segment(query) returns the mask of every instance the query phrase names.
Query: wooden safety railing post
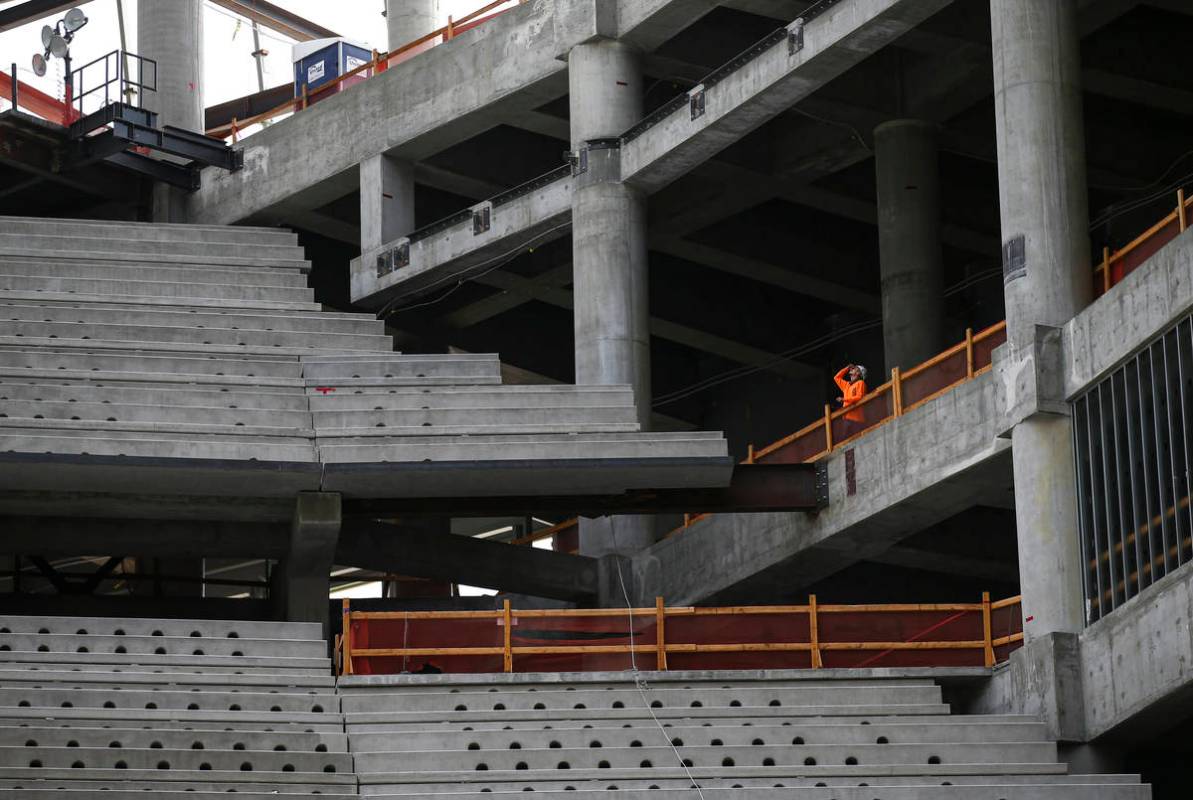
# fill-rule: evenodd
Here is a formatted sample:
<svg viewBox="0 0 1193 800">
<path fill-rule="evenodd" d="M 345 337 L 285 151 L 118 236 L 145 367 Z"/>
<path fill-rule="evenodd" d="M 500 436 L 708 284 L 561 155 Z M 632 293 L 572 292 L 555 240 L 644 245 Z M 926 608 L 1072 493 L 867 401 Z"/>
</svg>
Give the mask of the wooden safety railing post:
<svg viewBox="0 0 1193 800">
<path fill-rule="evenodd" d="M 973 378 L 975 370 L 974 336 L 972 328 L 966 328 L 966 350 L 967 378 Z"/>
<path fill-rule="evenodd" d="M 901 380 L 901 370 L 898 366 L 892 368 L 891 373 L 892 399 L 892 410 L 895 417 L 901 416 L 903 411 L 902 405 Z"/>
<path fill-rule="evenodd" d="M 656 670 L 663 671 L 667 670 L 665 631 L 665 606 L 663 597 L 657 596 L 655 600 L 656 630 Z"/>
<path fill-rule="evenodd" d="M 453 17 L 449 14 L 445 35 L 445 41 L 450 41 L 455 36 L 454 29 L 454 24 Z"/>
<path fill-rule="evenodd" d="M 982 592 L 982 613 L 984 649 L 984 663 L 987 668 L 993 667 L 995 662 L 992 633 L 992 623 L 991 616 L 992 612 L 990 596 L 989 592 Z"/>
<path fill-rule="evenodd" d="M 814 669 L 819 669 L 823 667 L 822 657 L 820 647 L 818 625 L 818 608 L 816 596 L 813 594 L 809 596 L 809 621 L 811 653 L 811 667 Z"/>
<path fill-rule="evenodd" d="M 233 117 L 231 121 L 231 135 L 232 143 L 234 144 L 238 142 L 238 121 L 236 117 Z"/>
<path fill-rule="evenodd" d="M 344 598 L 342 602 L 342 623 L 341 644 L 342 648 L 341 665 L 341 675 L 353 675 L 351 622 L 350 599 Z"/>
<path fill-rule="evenodd" d="M 513 673 L 512 638 L 512 622 L 511 605 L 509 599 L 503 600 L 503 671 L 507 673 Z"/>
<path fill-rule="evenodd" d="M 824 420 L 825 430 L 826 452 L 831 452 L 834 444 L 833 440 L 831 423 L 832 411 L 831 406 L 826 403 L 824 407 Z"/>
<path fill-rule="evenodd" d="M 309 100 L 309 91 L 307 83 L 303 83 L 301 91 L 301 109 L 303 110 L 307 109 Z"/>
<path fill-rule="evenodd" d="M 1103 293 L 1108 292 L 1111 286 L 1110 275 L 1110 248 L 1104 245 L 1103 249 L 1102 272 L 1102 279 Z"/>
<path fill-rule="evenodd" d="M 1185 189 L 1181 188 L 1177 190 L 1179 232 L 1184 232 L 1187 227 L 1187 215 L 1184 190 Z"/>
<path fill-rule="evenodd" d="M 748 446 L 746 464 L 753 464 L 755 457 L 755 451 L 753 443 L 749 443 Z"/>
</svg>

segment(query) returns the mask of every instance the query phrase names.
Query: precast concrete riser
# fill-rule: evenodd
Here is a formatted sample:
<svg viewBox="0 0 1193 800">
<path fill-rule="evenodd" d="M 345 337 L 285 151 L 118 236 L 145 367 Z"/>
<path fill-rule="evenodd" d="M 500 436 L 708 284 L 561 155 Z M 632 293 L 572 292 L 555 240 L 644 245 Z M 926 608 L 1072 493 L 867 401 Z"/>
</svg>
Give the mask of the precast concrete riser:
<svg viewBox="0 0 1193 800">
<path fill-rule="evenodd" d="M 998 784 L 995 778 L 992 783 L 983 786 L 925 785 L 898 787 L 869 784 L 865 786 L 835 786 L 831 791 L 811 792 L 811 787 L 824 785 L 824 782 L 797 784 L 806 788 L 808 796 L 821 800 L 875 800 L 876 796 L 882 800 L 1146 800 L 1151 797 L 1150 788 L 1141 786 L 1095 785 L 1070 786 L 1041 784 L 1019 786 Z M 707 783 L 702 781 L 702 796 L 707 800 L 790 800 L 792 783 L 781 784 L 786 788 L 768 790 L 764 788 L 709 788 Z M 635 800 L 667 800 L 672 794 L 677 798 L 689 798 L 693 793 L 689 787 L 654 790 L 654 785 L 628 789 L 618 785 L 619 797 Z M 608 788 L 604 786 L 592 786 L 580 791 L 538 791 L 538 800 L 584 800 L 584 791 L 595 793 Z M 484 800 L 493 794 L 459 793 L 454 800 Z M 391 794 L 384 791 L 366 793 L 376 798 L 411 796 L 419 792 L 413 790 L 408 794 Z M 527 787 L 523 786 L 505 791 L 524 791 Z M 770 788 L 780 784 L 766 784 Z"/>
<path fill-rule="evenodd" d="M 138 239 L 118 240 L 113 239 L 104 251 L 108 260 L 119 260 L 125 256 L 135 254 L 152 254 L 202 256 L 242 257 L 249 261 L 262 259 L 295 262 L 304 261 L 302 250 L 293 245 L 252 242 L 234 242 Z M 0 229 L 0 255 L 16 251 L 60 252 L 97 251 L 96 238 L 84 235 L 67 235 L 44 233 L 8 233 Z"/>
<path fill-rule="evenodd" d="M 220 268 L 272 269 L 305 273 L 310 271 L 309 262 L 291 257 L 281 258 L 269 257 L 259 258 L 237 255 L 231 256 L 209 255 L 202 252 L 194 253 L 174 253 L 159 249 L 155 252 L 139 252 L 133 251 L 114 254 L 106 250 L 94 249 L 45 249 L 8 247 L 0 255 L 0 259 L 7 258 L 22 260 L 43 258 L 56 261 L 72 258 L 88 262 L 138 263 L 146 265 L 147 272 L 152 272 L 155 268 L 176 265 L 210 266 Z"/>
<path fill-rule="evenodd" d="M 32 420 L 35 416 L 39 419 L 66 421 L 100 422 L 111 419 L 127 422 L 166 422 L 189 423 L 199 415 L 205 425 L 246 426 L 305 429 L 311 420 L 309 414 L 302 410 L 288 411 L 277 409 L 247 410 L 234 405 L 230 408 L 193 406 L 185 407 L 99 403 L 16 401 L 0 399 L 0 416 L 15 420 Z"/>
<path fill-rule="evenodd" d="M 940 702 L 940 691 L 938 686 L 885 687 L 881 685 L 845 685 L 839 686 L 811 686 L 739 688 L 727 690 L 702 687 L 698 689 L 653 689 L 650 694 L 652 708 L 763 708 L 798 707 L 810 704 L 927 703 Z M 367 696 L 345 696 L 344 712 L 393 710 L 412 711 L 438 709 L 460 711 L 527 710 L 565 711 L 571 709 L 609 709 L 642 707 L 642 695 L 630 688 L 623 689 L 494 693 L 431 694 L 378 692 Z"/>
<path fill-rule="evenodd" d="M 7 339 L 17 337 L 62 339 L 64 343 L 90 342 L 97 347 L 116 342 L 144 345 L 148 343 L 175 344 L 200 351 L 205 345 L 232 345 L 243 347 L 390 352 L 393 346 L 389 336 L 345 333 L 252 330 L 247 328 L 172 327 L 128 324 L 112 324 L 65 322 L 15 321 L 0 322 L 0 338 Z"/>
<path fill-rule="evenodd" d="M 756 767 L 856 766 L 923 765 L 926 770 L 933 764 L 996 765 L 1006 764 L 1055 763 L 1056 749 L 1053 743 L 1011 743 L 884 745 L 799 745 L 694 747 L 685 743 L 680 753 L 696 768 L 739 767 L 744 769 Z M 446 771 L 527 770 L 542 772 L 594 769 L 620 770 L 675 766 L 675 752 L 658 736 L 643 746 L 566 749 L 483 751 L 426 751 L 418 753 L 369 753 L 360 751 L 354 746 L 356 770 L 363 776 L 373 773 Z"/>
<path fill-rule="evenodd" d="M 0 274 L 0 289 L 15 292 L 37 292 L 56 293 L 68 297 L 74 294 L 93 294 L 124 301 L 139 297 L 173 298 L 190 300 L 196 298 L 212 300 L 245 300 L 261 302 L 299 303 L 310 302 L 313 297 L 312 290 L 305 287 L 266 286 L 176 282 L 165 280 L 154 281 L 81 277 L 65 277 Z"/>
<path fill-rule="evenodd" d="M 107 748 L 112 747 L 142 749 L 239 751 L 246 749 L 248 737 L 234 731 L 212 730 L 167 730 L 123 727 L 107 725 L 91 727 L 59 725 L 52 727 L 24 726 L 0 726 L 0 747 L 79 748 Z M 317 752 L 342 753 L 347 752 L 347 737 L 343 734 L 269 731 L 253 733 L 252 741 L 256 751 L 277 751 Z M 156 743 L 161 746 L 151 748 Z"/>
<path fill-rule="evenodd" d="M 217 312 L 209 309 L 177 309 L 166 307 L 134 305 L 95 307 L 99 304 L 75 305 L 24 304 L 0 302 L 0 320 L 167 326 L 175 326 L 276 331 L 317 332 L 379 335 L 384 333 L 384 325 L 368 315 L 340 316 L 318 313 L 301 314 L 237 312 L 233 310 Z"/>
<path fill-rule="evenodd" d="M 668 737 L 681 739 L 686 746 L 733 747 L 790 743 L 798 736 L 806 745 L 872 745 L 883 739 L 885 744 L 1040 742 L 1046 741 L 1046 729 L 1039 723 L 972 724 L 961 722 L 930 724 L 892 724 L 884 722 L 862 725 L 856 722 L 820 723 L 796 725 L 790 722 L 775 724 L 769 721 L 745 727 L 722 725 L 713 728 L 675 724 L 665 730 Z M 516 740 L 524 750 L 590 748 L 593 741 L 600 741 L 603 747 L 627 747 L 657 744 L 658 739 L 638 730 L 604 726 L 568 728 L 552 725 L 551 730 L 506 730 L 438 732 L 432 729 L 420 731 L 416 737 L 396 737 L 389 734 L 353 733 L 353 747 L 360 752 L 394 752 L 407 753 L 456 749 L 462 741 L 477 745 L 480 752 L 506 749 Z"/>
<path fill-rule="evenodd" d="M 78 747 L 52 748 L 38 747 L 0 748 L 0 768 L 33 766 L 31 761 L 39 761 L 44 769 L 142 769 L 199 770 L 204 763 L 212 770 L 237 771 L 243 770 L 269 772 L 352 772 L 352 757 L 344 754 L 283 752 L 249 749 L 235 751 L 195 750 L 188 747 L 167 752 L 163 748 L 137 749 L 128 747 L 110 748 L 106 746 L 92 748 Z"/>
<path fill-rule="evenodd" d="M 183 386 L 149 386 L 130 388 L 108 385 L 97 386 L 68 381 L 55 383 L 17 382 L 12 378 L 0 378 L 0 400 L 69 403 L 148 405 L 163 407 L 204 408 L 235 407 L 250 411 L 265 410 L 287 412 L 307 412 L 307 397 L 297 385 L 287 392 L 279 386 L 270 390 L 247 391 L 242 388 L 221 390 L 209 387 Z"/>
<path fill-rule="evenodd" d="M 158 282 L 171 279 L 184 283 L 235 286 L 272 286 L 292 288 L 307 288 L 307 277 L 295 270 L 222 268 L 164 265 L 149 268 L 142 264 L 130 266 L 120 262 L 85 262 L 73 260 L 56 261 L 46 260 L 24 260 L 0 257 L 0 274 L 19 276 L 49 276 L 65 279 L 97 279 L 135 281 L 151 279 Z"/>
<path fill-rule="evenodd" d="M 189 241 L 221 243 L 254 243 L 298 247 L 297 234 L 283 229 L 245 226 L 203 225 L 148 223 L 121 221 L 81 220 L 72 219 L 65 220 L 25 217 L 0 216 L 0 232 L 10 234 L 85 236 L 97 240 L 111 239 L 121 242 L 135 240 L 162 241 Z"/>
<path fill-rule="evenodd" d="M 302 378 L 302 367 L 296 358 L 276 357 L 272 359 L 230 356 L 219 358 L 206 358 L 196 355 L 192 356 L 140 353 L 132 351 L 122 354 L 104 352 L 98 348 L 96 352 L 72 352 L 68 349 L 44 348 L 33 350 L 0 349 L 0 375 L 19 376 L 22 370 L 73 370 L 81 372 L 123 372 L 134 374 L 166 373 L 172 375 L 199 375 L 230 376 L 246 378 L 287 378 L 295 380 Z"/>
<path fill-rule="evenodd" d="M 260 640 L 248 638 L 219 638 L 125 634 L 121 635 L 10 632 L 0 634 L 0 647 L 7 645 L 9 650 L 55 653 L 97 652 L 165 655 L 174 654 L 250 657 L 255 656 L 316 658 L 325 655 L 325 646 L 317 641 L 281 640 Z"/>
</svg>

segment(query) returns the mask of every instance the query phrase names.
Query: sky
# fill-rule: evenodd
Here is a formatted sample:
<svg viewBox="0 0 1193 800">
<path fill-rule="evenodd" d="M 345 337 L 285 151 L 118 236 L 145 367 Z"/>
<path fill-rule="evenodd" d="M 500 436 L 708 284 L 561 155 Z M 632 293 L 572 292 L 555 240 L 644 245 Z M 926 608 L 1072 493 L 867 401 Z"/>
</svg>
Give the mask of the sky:
<svg viewBox="0 0 1193 800">
<path fill-rule="evenodd" d="M 204 103 L 208 106 L 258 91 L 250 23 L 211 2 L 205 2 L 204 34 L 205 40 L 205 72 Z M 387 42 L 383 0 L 273 0 L 278 5 L 371 49 L 385 50 Z M 15 61 L 21 81 L 62 98 L 63 62 L 52 58 L 46 75 L 40 79 L 32 73 L 31 62 L 32 53 L 41 51 L 40 30 L 44 24 L 52 24 L 63 16 L 60 14 L 0 33 L 0 69 L 6 73 Z M 77 35 L 70 51 L 76 67 L 120 48 L 117 0 L 91 0 L 80 5 L 90 22 Z M 272 31 L 261 29 L 261 47 L 269 52 L 264 65 L 265 87 L 269 88 L 293 80 L 290 53 L 292 41 Z M 136 52 L 137 3 L 167 3 L 175 0 L 122 0 L 128 51 Z M 457 19 L 486 4 L 487 0 L 440 0 L 443 25 L 449 14 Z M 15 5 L 21 0 L 0 0 L 0 9 Z M 8 108 L 8 103 L 0 99 L 0 109 Z"/>
</svg>

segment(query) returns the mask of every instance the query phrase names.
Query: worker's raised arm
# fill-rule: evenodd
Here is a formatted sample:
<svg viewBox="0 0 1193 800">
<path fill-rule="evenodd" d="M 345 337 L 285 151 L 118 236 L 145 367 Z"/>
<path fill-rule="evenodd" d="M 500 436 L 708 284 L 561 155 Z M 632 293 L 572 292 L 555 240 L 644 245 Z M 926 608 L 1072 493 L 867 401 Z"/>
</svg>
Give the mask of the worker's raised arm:
<svg viewBox="0 0 1193 800">
<path fill-rule="evenodd" d="M 846 373 L 850 370 L 849 364 L 838 371 L 834 377 L 834 381 L 839 388 L 843 393 L 847 392 L 849 383 L 845 378 Z"/>
</svg>

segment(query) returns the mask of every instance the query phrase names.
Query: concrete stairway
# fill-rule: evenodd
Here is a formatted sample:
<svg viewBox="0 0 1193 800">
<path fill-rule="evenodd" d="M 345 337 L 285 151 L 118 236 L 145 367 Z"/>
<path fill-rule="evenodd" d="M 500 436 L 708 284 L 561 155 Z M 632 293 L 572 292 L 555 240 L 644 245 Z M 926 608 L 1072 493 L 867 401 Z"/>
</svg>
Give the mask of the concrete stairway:
<svg viewBox="0 0 1193 800">
<path fill-rule="evenodd" d="M 79 618 L 0 617 L 0 799 L 45 800 L 52 798 L 144 798 L 147 791 L 187 798 L 224 796 L 231 791 L 238 797 L 356 795 L 356 784 L 326 649 L 318 625 L 288 623 Z"/>
<path fill-rule="evenodd" d="M 772 799 L 797 797 L 824 800 L 1145 800 L 1151 792 L 1132 775 L 1069 776 L 1042 724 L 1021 716 L 951 716 L 937 685 L 929 679 L 895 678 L 856 671 L 814 673 L 647 673 L 648 685 L 638 687 L 622 673 L 561 676 L 399 676 L 342 678 L 339 688 L 362 795 L 402 797 L 443 793 L 476 800 L 491 793 L 536 791 L 536 795 L 576 800 L 577 794 L 618 791 L 619 796 Z"/>
<path fill-rule="evenodd" d="M 278 229 L 144 224 L 3 217 L 0 221 L 0 454 L 27 454 L 0 482 L 21 490 L 42 490 L 56 481 L 27 465 L 35 454 L 72 460 L 95 458 L 201 459 L 286 466 L 272 491 L 283 496 L 304 489 L 425 496 L 431 487 L 411 480 L 378 481 L 375 476 L 323 476 L 318 466 L 474 462 L 635 460 L 655 465 L 646 473 L 622 469 L 605 480 L 656 487 L 725 485 L 731 468 L 720 433 L 639 433 L 628 388 L 559 386 L 503 387 L 496 355 L 404 355 L 392 352 L 392 341 L 373 315 L 321 311 L 306 284 L 309 265 L 293 234 Z M 565 471 L 555 472 L 559 492 L 603 491 Z M 93 486 L 82 472 L 72 478 L 72 490 L 104 490 L 112 468 L 107 464 Z M 195 481 L 157 472 L 160 492 L 185 492 Z M 207 496 L 246 491 L 244 481 L 198 487 Z M 469 494 L 475 486 L 455 487 L 436 476 L 437 494 Z M 527 485 L 493 490 L 556 491 L 527 476 Z M 485 484 L 487 474 L 476 471 L 470 479 Z"/>
</svg>

